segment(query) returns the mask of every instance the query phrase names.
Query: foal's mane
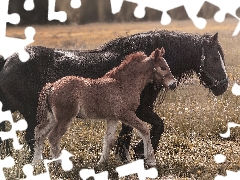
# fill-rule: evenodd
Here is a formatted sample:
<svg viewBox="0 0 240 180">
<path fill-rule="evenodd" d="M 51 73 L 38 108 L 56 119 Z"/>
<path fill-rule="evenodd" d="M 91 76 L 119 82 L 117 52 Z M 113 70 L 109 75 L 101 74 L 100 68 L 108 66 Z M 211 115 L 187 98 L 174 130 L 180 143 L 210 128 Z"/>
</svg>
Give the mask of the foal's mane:
<svg viewBox="0 0 240 180">
<path fill-rule="evenodd" d="M 140 62 L 147 58 L 146 54 L 143 52 L 137 52 L 126 56 L 126 58 L 122 61 L 120 65 L 112 69 L 112 70 L 105 74 L 105 76 L 112 78 L 118 79 L 121 74 L 121 72 L 126 71 L 127 71 L 127 68 L 134 66 L 135 66 L 135 64 Z"/>
</svg>

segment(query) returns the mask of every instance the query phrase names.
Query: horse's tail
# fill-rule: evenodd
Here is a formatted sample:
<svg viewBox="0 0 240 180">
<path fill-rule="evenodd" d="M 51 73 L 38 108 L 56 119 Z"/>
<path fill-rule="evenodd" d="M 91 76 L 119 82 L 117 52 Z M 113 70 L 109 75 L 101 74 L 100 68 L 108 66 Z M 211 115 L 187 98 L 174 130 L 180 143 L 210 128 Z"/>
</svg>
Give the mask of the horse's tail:
<svg viewBox="0 0 240 180">
<path fill-rule="evenodd" d="M 6 61 L 5 60 L 3 56 L 1 54 L 0 57 L 0 69 L 1 71 Z"/>
<path fill-rule="evenodd" d="M 48 121 L 47 118 L 47 114 L 49 110 L 50 106 L 49 108 L 48 99 L 49 94 L 51 91 L 52 83 L 47 83 L 43 88 L 39 95 L 38 105 L 37 110 L 37 114 L 36 118 L 39 124 L 43 124 L 47 122 Z"/>
</svg>

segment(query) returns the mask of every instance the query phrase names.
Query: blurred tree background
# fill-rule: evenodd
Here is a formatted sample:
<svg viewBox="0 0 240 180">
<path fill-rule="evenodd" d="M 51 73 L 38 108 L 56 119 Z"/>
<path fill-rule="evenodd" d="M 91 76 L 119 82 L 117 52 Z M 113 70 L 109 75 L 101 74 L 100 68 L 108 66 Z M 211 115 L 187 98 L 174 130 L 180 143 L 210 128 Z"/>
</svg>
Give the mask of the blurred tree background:
<svg viewBox="0 0 240 180">
<path fill-rule="evenodd" d="M 64 11 L 67 13 L 68 17 L 66 24 L 71 23 L 83 24 L 95 22 L 120 22 L 143 21 L 155 21 L 161 19 L 162 12 L 152 9 L 146 7 L 146 14 L 144 18 L 140 19 L 136 18 L 133 13 L 135 8 L 138 5 L 127 1 L 124 1 L 120 12 L 114 15 L 111 12 L 111 7 L 110 0 L 81 0 L 82 4 L 80 8 L 76 9 L 71 8 L 70 3 L 71 0 L 56 0 L 56 11 Z M 26 11 L 23 7 L 25 0 L 9 0 L 9 13 L 18 13 L 21 17 L 20 25 L 43 24 L 52 24 L 61 23 L 58 21 L 53 21 L 49 22 L 47 18 L 48 12 L 48 0 L 34 0 L 35 8 L 31 11 Z M 219 10 L 219 8 L 207 2 L 206 1 L 198 14 L 199 17 L 209 18 L 213 18 L 214 14 Z M 182 6 L 171 10 L 167 12 L 173 19 L 177 20 L 181 20 L 188 19 L 188 17 L 184 7 Z M 240 8 L 238 8 L 237 13 L 238 17 L 240 14 Z"/>
</svg>

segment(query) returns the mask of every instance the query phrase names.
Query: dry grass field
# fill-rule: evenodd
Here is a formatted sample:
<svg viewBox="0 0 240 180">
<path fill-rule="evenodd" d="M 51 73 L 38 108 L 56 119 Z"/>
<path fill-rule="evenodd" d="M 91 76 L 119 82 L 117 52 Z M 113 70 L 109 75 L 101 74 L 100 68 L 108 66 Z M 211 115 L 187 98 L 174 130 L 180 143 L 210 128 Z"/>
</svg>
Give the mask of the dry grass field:
<svg viewBox="0 0 240 180">
<path fill-rule="evenodd" d="M 238 44 L 240 41 L 240 34 L 235 37 L 231 36 L 238 22 L 234 19 L 228 19 L 220 24 L 213 20 L 209 20 L 206 28 L 202 30 L 197 29 L 191 21 L 173 21 L 169 26 L 163 26 L 158 22 L 124 23 L 103 24 L 97 23 L 85 25 L 53 26 L 34 26 L 37 33 L 35 37 L 35 42 L 31 45 L 36 45 L 59 48 L 70 49 L 90 49 L 99 47 L 102 44 L 114 38 L 155 29 L 161 29 L 176 30 L 202 34 L 206 32 L 213 33 L 219 32 L 219 39 L 223 47 L 227 71 L 229 78 L 230 84 L 226 93 L 219 97 L 215 97 L 196 80 L 183 83 L 173 92 L 168 92 L 165 100 L 161 105 L 156 100 L 155 111 L 164 119 L 165 127 L 165 131 L 162 136 L 156 156 L 157 160 L 157 167 L 159 174 L 159 179 L 201 179 L 205 180 L 213 179 L 218 174 L 225 175 L 226 169 L 236 171 L 240 169 L 240 133 L 239 128 L 231 129 L 231 137 L 226 139 L 220 137 L 219 133 L 225 133 L 227 126 L 227 122 L 231 122 L 240 123 L 240 98 L 231 94 L 231 88 L 234 82 L 239 82 L 240 78 L 240 49 Z M 51 167 L 51 178 L 54 179 L 60 178 L 65 179 L 79 179 L 79 171 L 83 168 L 94 168 L 99 171 L 109 170 L 109 179 L 117 179 L 117 173 L 114 168 L 124 164 L 114 157 L 114 151 L 111 152 L 111 158 L 109 164 L 101 167 L 95 165 L 99 159 L 102 147 L 102 137 L 105 130 L 105 122 L 84 121 L 76 119 L 62 141 L 61 146 L 75 156 L 70 159 L 75 163 L 73 168 L 70 172 L 65 172 L 60 168 Z M 17 164 L 11 169 L 5 169 L 5 175 L 10 179 L 23 178 L 22 166 L 30 161 L 27 160 L 28 154 L 28 148 L 24 147 L 21 151 L 14 151 L 14 155 Z M 24 27 L 12 28 L 7 29 L 7 35 L 12 37 L 24 38 Z M 226 156 L 226 162 L 218 164 L 214 161 L 214 155 L 221 153 Z M 134 132 L 134 138 L 131 144 L 133 147 L 140 139 Z M 35 169 L 35 173 L 38 174 L 45 171 L 42 166 Z M 49 154 L 48 143 L 46 140 L 46 144 L 45 155 Z M 22 143 L 24 143 L 23 136 L 24 133 L 18 133 Z M 19 119 L 19 113 L 13 113 L 15 119 Z M 133 175 L 125 179 L 137 179 L 137 176 Z M 5 151 L 1 148 L 1 152 Z"/>
</svg>

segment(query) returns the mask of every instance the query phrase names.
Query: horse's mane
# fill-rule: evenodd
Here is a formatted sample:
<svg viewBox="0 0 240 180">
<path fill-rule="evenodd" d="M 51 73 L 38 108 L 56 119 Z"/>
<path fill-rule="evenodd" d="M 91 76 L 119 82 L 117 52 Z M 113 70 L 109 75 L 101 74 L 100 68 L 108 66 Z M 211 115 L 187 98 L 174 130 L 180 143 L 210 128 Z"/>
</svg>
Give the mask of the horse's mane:
<svg viewBox="0 0 240 180">
<path fill-rule="evenodd" d="M 146 54 L 143 52 L 137 52 L 126 56 L 126 58 L 122 61 L 120 65 L 114 68 L 110 71 L 108 73 L 107 72 L 105 76 L 112 78 L 114 78 L 118 79 L 122 71 L 126 71 L 127 69 L 128 68 L 133 66 L 137 63 L 138 63 L 147 58 Z"/>
<path fill-rule="evenodd" d="M 179 80 L 184 80 L 189 78 L 193 76 L 193 71 L 192 67 L 196 66 L 196 64 L 200 64 L 201 50 L 204 42 L 210 43 L 212 35 L 207 33 L 203 35 L 176 31 L 160 30 L 156 30 L 152 31 L 144 32 L 124 37 L 120 37 L 110 41 L 100 46 L 99 50 L 105 51 L 116 52 L 120 54 L 128 54 L 133 52 L 142 51 L 148 56 L 150 55 L 153 50 L 157 47 L 159 48 L 164 47 L 166 51 L 166 53 L 164 57 L 169 65 L 174 76 Z M 218 41 L 218 49 L 223 59 L 224 59 L 224 56 L 221 45 Z M 181 59 L 181 63 L 179 60 L 177 59 Z M 195 62 L 198 60 L 199 58 L 199 62 Z"/>
<path fill-rule="evenodd" d="M 120 37 L 116 39 L 112 40 L 107 43 L 102 45 L 99 49 L 108 51 L 117 52 L 120 54 L 129 54 L 129 52 L 133 52 L 142 51 L 148 56 L 150 55 L 152 51 L 156 49 L 157 46 L 159 48 L 164 47 L 166 51 L 165 58 L 170 67 L 172 72 L 177 79 L 187 78 L 192 76 L 193 72 L 191 68 L 187 69 L 189 67 L 183 67 L 183 64 L 188 66 L 189 62 L 179 62 L 178 59 L 186 60 L 190 59 L 189 57 L 194 55 L 196 58 L 196 55 L 201 57 L 201 44 L 203 36 L 197 34 L 185 33 L 177 31 L 159 30 L 153 30 L 155 31 L 150 31 L 127 36 L 125 37 Z M 187 51 L 183 48 L 191 49 Z M 178 49 L 181 47 L 183 49 Z M 193 46 L 194 43 L 194 48 Z"/>
</svg>

